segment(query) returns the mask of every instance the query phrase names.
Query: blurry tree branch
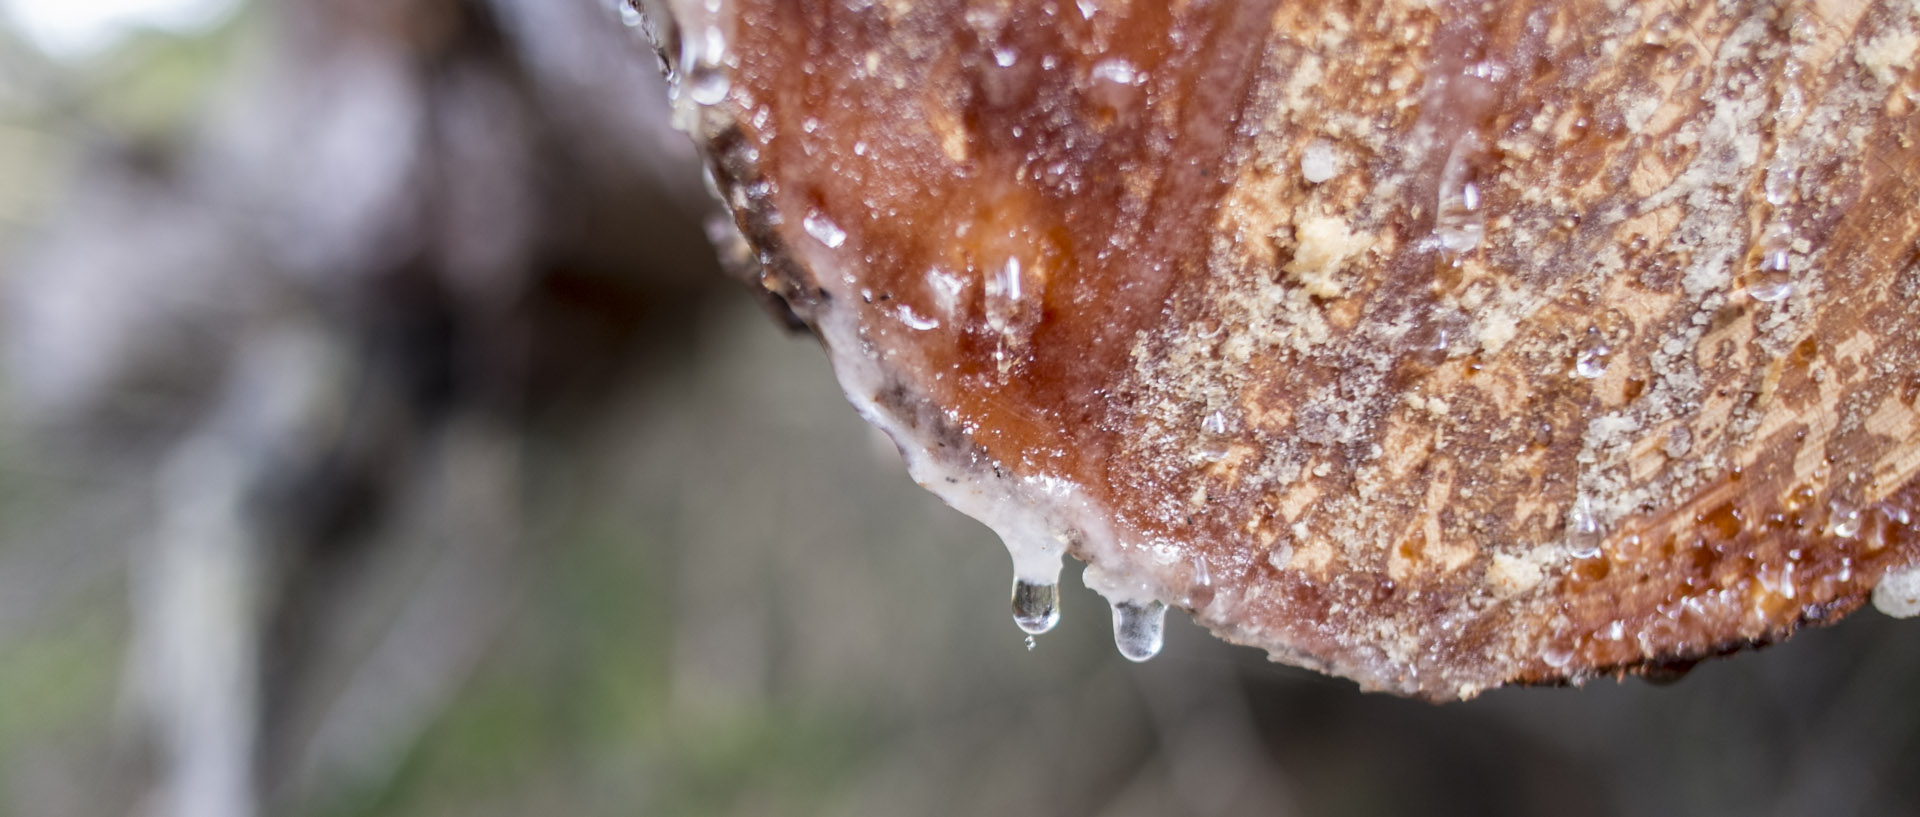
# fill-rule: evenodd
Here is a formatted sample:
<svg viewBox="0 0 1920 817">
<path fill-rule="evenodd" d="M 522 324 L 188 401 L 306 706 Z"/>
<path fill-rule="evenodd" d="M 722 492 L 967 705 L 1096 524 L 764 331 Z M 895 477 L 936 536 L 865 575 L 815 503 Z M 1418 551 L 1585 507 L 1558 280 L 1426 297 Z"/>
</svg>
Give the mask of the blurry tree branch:
<svg viewBox="0 0 1920 817">
<path fill-rule="evenodd" d="M 515 516 L 524 437 L 591 421 L 600 398 L 645 356 L 648 332 L 672 331 L 678 315 L 718 279 L 701 228 L 708 204 L 686 141 L 666 126 L 654 58 L 591 0 L 280 0 L 252 9 L 256 40 L 221 81 L 222 92 L 178 139 L 144 140 L 53 117 L 91 146 L 0 297 L 14 389 L 30 420 L 80 445 L 159 461 L 148 535 L 133 543 L 135 632 L 128 677 L 156 763 L 148 811 L 178 817 L 242 817 L 314 787 L 315 777 L 376 773 L 469 670 L 511 603 L 509 575 L 527 544 Z M 34 88 L 51 111 L 80 109 L 67 88 Z"/>
</svg>

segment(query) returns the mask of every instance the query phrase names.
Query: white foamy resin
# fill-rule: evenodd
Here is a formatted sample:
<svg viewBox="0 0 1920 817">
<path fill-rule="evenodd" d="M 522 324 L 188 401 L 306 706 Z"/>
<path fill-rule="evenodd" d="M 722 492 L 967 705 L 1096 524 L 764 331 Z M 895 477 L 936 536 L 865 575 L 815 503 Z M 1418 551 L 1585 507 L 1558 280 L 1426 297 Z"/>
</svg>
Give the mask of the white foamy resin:
<svg viewBox="0 0 1920 817">
<path fill-rule="evenodd" d="M 1303 178 L 1310 183 L 1317 184 L 1330 180 L 1339 173 L 1339 158 L 1333 146 L 1325 141 L 1317 140 L 1305 146 L 1300 163 L 1300 167 Z"/>
<path fill-rule="evenodd" d="M 875 400 L 890 384 L 871 346 L 860 338 L 857 314 L 841 305 L 853 299 L 834 297 L 814 315 L 844 393 L 862 416 L 898 443 L 909 472 L 916 482 L 961 512 L 985 524 L 1001 538 L 1012 559 L 1016 582 L 1056 586 L 1069 544 L 1076 541 L 1091 563 L 1083 575 L 1084 584 L 1114 604 L 1150 609 L 1161 604 L 1167 594 L 1156 579 L 1138 571 L 1114 531 L 1107 510 L 1091 503 L 1078 483 L 1047 475 L 1016 477 L 975 452 L 943 450 L 932 444 L 930 428 L 914 428 L 910 417 L 898 416 Z M 841 281 L 844 277 L 825 273 L 840 268 L 831 250 L 795 248 L 822 282 Z M 1120 646 L 1131 659 L 1143 660 L 1158 649 L 1146 649 L 1147 638 L 1136 638 Z"/>
<path fill-rule="evenodd" d="M 1875 587 L 1871 596 L 1874 606 L 1884 614 L 1898 618 L 1911 618 L 1920 615 L 1920 566 L 1912 566 L 1887 572 Z"/>
</svg>

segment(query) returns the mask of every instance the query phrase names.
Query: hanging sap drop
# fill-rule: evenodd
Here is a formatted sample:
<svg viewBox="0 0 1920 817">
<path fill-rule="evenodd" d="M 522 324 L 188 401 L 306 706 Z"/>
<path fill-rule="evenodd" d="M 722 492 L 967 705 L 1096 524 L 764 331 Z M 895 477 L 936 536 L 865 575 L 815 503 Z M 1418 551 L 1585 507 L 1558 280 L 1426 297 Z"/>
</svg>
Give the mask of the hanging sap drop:
<svg viewBox="0 0 1920 817">
<path fill-rule="evenodd" d="M 1567 515 L 1566 542 L 1573 557 L 1581 559 L 1593 558 L 1600 555 L 1603 536 L 1599 522 L 1587 497 L 1580 497 Z"/>
<path fill-rule="evenodd" d="M 1035 635 L 1046 633 L 1055 627 L 1059 620 L 1059 589 L 1057 584 L 1043 584 L 1016 580 L 1013 586 L 1011 606 L 1015 623 L 1024 632 Z"/>
<path fill-rule="evenodd" d="M 1164 642 L 1164 625 L 1167 607 L 1161 601 L 1156 600 L 1145 603 L 1131 602 L 1117 602 L 1112 605 L 1115 639 L 1119 652 L 1130 661 L 1143 662 L 1152 658 L 1160 652 Z"/>
<path fill-rule="evenodd" d="M 718 26 L 707 26 L 700 36 L 690 36 L 683 44 L 683 65 L 686 76 L 685 85 L 686 93 L 691 100 L 702 105 L 714 105 L 722 101 L 730 90 L 731 82 L 724 65 L 727 49 L 726 37 Z"/>
</svg>

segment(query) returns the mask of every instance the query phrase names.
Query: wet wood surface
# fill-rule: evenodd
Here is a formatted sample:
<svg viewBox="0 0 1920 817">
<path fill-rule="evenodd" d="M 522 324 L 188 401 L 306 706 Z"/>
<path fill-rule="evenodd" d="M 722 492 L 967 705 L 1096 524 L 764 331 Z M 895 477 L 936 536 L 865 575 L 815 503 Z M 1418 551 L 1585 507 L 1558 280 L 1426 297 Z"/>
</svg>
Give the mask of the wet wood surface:
<svg viewBox="0 0 1920 817">
<path fill-rule="evenodd" d="M 1118 602 L 1168 602 L 1228 639 L 1383 690 L 1443 700 L 1514 682 L 1554 682 L 1680 664 L 1835 618 L 1861 605 L 1881 577 L 1919 562 L 1920 296 L 1920 8 L 1907 0 L 1760 3 L 1610 2 L 986 2 L 699 0 L 652 11 L 678 80 L 682 124 L 694 131 L 771 290 L 823 336 L 851 400 L 899 442 L 918 480 L 1006 537 L 1023 577 L 1040 583 L 1060 549 L 1093 564 L 1088 582 Z"/>
</svg>

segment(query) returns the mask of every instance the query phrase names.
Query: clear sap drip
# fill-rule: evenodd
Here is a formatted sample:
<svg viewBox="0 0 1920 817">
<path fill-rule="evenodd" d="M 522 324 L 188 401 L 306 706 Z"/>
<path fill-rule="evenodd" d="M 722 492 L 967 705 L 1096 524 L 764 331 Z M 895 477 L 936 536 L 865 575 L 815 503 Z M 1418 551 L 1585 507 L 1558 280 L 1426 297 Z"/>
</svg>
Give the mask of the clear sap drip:
<svg viewBox="0 0 1920 817">
<path fill-rule="evenodd" d="M 1795 168 L 1783 159 L 1776 159 L 1767 167 L 1763 188 L 1764 197 L 1769 204 L 1776 207 L 1784 205 L 1790 200 L 1797 174 Z"/>
<path fill-rule="evenodd" d="M 1596 379 L 1604 374 L 1612 351 L 1605 338 L 1596 328 L 1590 328 L 1576 355 L 1575 373 L 1578 377 L 1586 379 Z"/>
<path fill-rule="evenodd" d="M 1443 168 L 1438 191 L 1437 211 L 1433 232 L 1441 249 L 1451 255 L 1461 255 L 1478 248 L 1485 234 L 1485 215 L 1481 210 L 1480 192 L 1473 171 L 1473 165 L 1485 148 L 1477 133 L 1468 132 L 1455 142 Z"/>
<path fill-rule="evenodd" d="M 682 63 L 686 74 L 685 91 L 691 100 L 702 105 L 714 105 L 723 100 L 730 89 L 730 79 L 723 64 L 726 54 L 727 45 L 725 36 L 717 25 L 709 25 L 698 36 L 689 36 L 683 44 L 685 52 Z"/>
<path fill-rule="evenodd" d="M 1057 584 L 1039 584 L 1016 579 L 1013 585 L 1011 603 L 1015 623 L 1023 631 L 1032 635 L 1043 634 L 1054 628 L 1059 620 L 1059 589 Z"/>
<path fill-rule="evenodd" d="M 1794 285 L 1790 272 L 1790 249 L 1793 237 L 1790 229 L 1784 224 L 1776 224 L 1767 231 L 1762 243 L 1759 267 L 1746 289 L 1748 294 L 1756 300 L 1767 302 L 1782 301 L 1793 293 Z"/>
<path fill-rule="evenodd" d="M 730 18 L 725 0 L 666 0 L 671 12 L 669 17 L 678 21 L 679 61 L 670 73 L 669 97 L 674 101 L 673 126 L 693 134 L 701 128 L 701 109 L 723 103 L 731 89 L 730 67 L 738 64 L 738 57 L 729 52 Z"/>
<path fill-rule="evenodd" d="M 1583 559 L 1599 556 L 1602 534 L 1599 523 L 1592 509 L 1590 500 L 1581 496 L 1567 515 L 1566 541 L 1573 557 Z"/>
<path fill-rule="evenodd" d="M 1835 499 L 1829 503 L 1829 527 L 1832 535 L 1850 540 L 1859 534 L 1862 526 L 1862 515 L 1860 509 L 1845 500 Z"/>
<path fill-rule="evenodd" d="M 1878 551 L 1891 544 L 1896 531 L 1911 525 L 1912 517 L 1906 509 L 1886 503 L 1878 503 L 1864 512 L 1859 537 L 1869 551 Z"/>
<path fill-rule="evenodd" d="M 1196 555 L 1192 560 L 1191 584 L 1184 604 L 1190 609 L 1197 611 L 1204 610 L 1211 606 L 1216 596 L 1211 571 L 1205 559 Z"/>
<path fill-rule="evenodd" d="M 991 267 L 983 283 L 985 323 L 998 337 L 993 353 L 1000 378 L 1004 383 L 1027 348 L 1034 328 L 1040 320 L 1044 275 L 1017 256 L 1009 256 L 1001 264 Z"/>
<path fill-rule="evenodd" d="M 1209 461 L 1216 461 L 1226 458 L 1231 452 L 1231 439 L 1227 435 L 1227 422 L 1223 412 L 1215 411 L 1205 416 L 1201 423 L 1202 434 L 1199 445 L 1199 450 L 1203 458 Z"/>
<path fill-rule="evenodd" d="M 1436 208 L 1431 237 L 1449 263 L 1460 264 L 1461 257 L 1479 248 L 1485 236 L 1487 220 L 1483 206 L 1481 185 L 1490 153 L 1488 137 L 1479 130 L 1479 124 L 1490 120 L 1509 72 L 1505 66 L 1483 58 L 1478 47 L 1471 46 L 1454 52 L 1438 62 L 1420 101 L 1424 127 L 1433 129 L 1438 146 L 1445 146 L 1447 154 L 1438 179 Z"/>
<path fill-rule="evenodd" d="M 1021 259 L 1010 256 L 985 282 L 986 301 L 986 318 L 990 328 L 1003 333 L 1007 332 L 1016 320 L 1016 311 L 1020 309 L 1023 295 L 1023 273 Z"/>
<path fill-rule="evenodd" d="M 807 234 L 830 249 L 837 249 L 844 244 L 847 237 L 846 232 L 830 219 L 818 211 L 810 211 L 803 219 L 802 225 Z"/>
<path fill-rule="evenodd" d="M 1155 600 L 1144 604 L 1130 601 L 1112 604 L 1115 642 L 1120 653 L 1130 661 L 1141 662 L 1151 659 L 1160 652 L 1164 642 L 1165 603 Z"/>
</svg>

